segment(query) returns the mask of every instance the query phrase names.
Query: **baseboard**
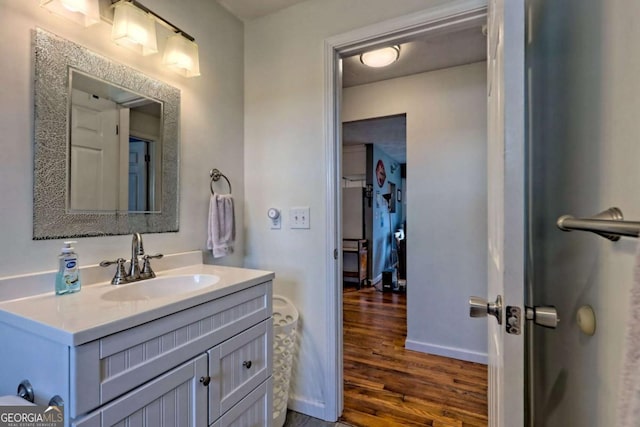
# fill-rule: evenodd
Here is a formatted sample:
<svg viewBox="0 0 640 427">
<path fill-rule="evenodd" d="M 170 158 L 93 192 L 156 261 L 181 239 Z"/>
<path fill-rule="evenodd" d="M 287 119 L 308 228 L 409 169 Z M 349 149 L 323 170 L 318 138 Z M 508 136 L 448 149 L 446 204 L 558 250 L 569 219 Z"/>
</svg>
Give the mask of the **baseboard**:
<svg viewBox="0 0 640 427">
<path fill-rule="evenodd" d="M 488 365 L 488 356 L 486 353 L 482 353 L 469 350 L 432 344 L 406 339 L 405 342 L 405 348 L 411 350 L 436 355 L 467 361 Z"/>
<path fill-rule="evenodd" d="M 322 402 L 309 400 L 301 397 L 289 395 L 288 402 L 288 409 L 316 418 L 320 419 L 325 420 L 325 404 Z"/>
</svg>

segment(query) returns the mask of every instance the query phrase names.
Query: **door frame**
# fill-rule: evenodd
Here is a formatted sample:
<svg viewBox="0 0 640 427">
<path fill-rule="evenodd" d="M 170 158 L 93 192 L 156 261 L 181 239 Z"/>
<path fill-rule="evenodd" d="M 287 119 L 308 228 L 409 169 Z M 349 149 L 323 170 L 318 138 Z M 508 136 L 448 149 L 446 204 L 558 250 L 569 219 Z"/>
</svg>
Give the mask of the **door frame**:
<svg viewBox="0 0 640 427">
<path fill-rule="evenodd" d="M 342 253 L 341 238 L 342 234 L 340 217 L 342 208 L 340 194 L 341 172 L 341 99 L 342 87 L 340 63 L 340 57 L 359 53 L 383 44 L 399 43 L 420 35 L 450 30 L 487 17 L 487 0 L 456 0 L 415 13 L 385 21 L 335 36 L 325 40 L 324 45 L 324 123 L 325 163 L 326 237 L 327 253 L 325 261 L 328 283 L 326 289 L 327 392 L 324 410 L 324 420 L 335 421 L 343 412 L 343 330 L 342 307 Z"/>
</svg>

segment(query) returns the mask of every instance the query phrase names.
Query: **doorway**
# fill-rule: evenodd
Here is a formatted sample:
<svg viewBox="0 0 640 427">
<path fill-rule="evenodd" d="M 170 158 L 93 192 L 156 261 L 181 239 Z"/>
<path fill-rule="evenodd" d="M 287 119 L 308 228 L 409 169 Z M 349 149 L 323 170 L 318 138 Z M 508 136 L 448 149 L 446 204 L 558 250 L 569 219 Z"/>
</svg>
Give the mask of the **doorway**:
<svg viewBox="0 0 640 427">
<path fill-rule="evenodd" d="M 332 52 L 337 52 L 336 61 L 340 58 L 346 58 L 350 56 L 358 55 L 362 52 L 373 47 L 383 46 L 383 44 L 395 44 L 407 41 L 416 36 L 417 33 L 425 34 L 431 31 L 436 31 L 432 34 L 442 34 L 443 30 L 441 26 L 436 30 L 428 25 L 425 25 L 419 33 L 413 27 L 411 36 L 406 33 L 385 37 L 385 41 L 381 42 L 377 38 L 376 42 L 360 42 L 357 44 L 345 44 L 341 46 L 337 42 L 335 46 L 339 46 Z M 448 32 L 459 31 L 475 26 L 477 31 L 480 31 L 481 24 L 486 18 L 485 9 L 478 9 L 466 14 L 463 18 L 461 14 L 456 17 L 461 19 L 454 22 L 448 21 Z M 443 346 L 434 346 L 428 347 L 416 348 L 414 349 L 429 353 L 456 357 L 455 353 L 456 349 L 445 345 Z M 341 378 L 342 370 L 338 369 L 337 377 L 341 380 L 336 385 L 338 400 L 336 403 L 336 407 L 340 408 L 337 412 L 341 412 L 340 403 L 341 405 L 342 387 L 342 378 Z M 330 193 L 335 194 L 340 194 L 340 190 L 339 183 L 341 178 L 340 173 L 336 170 L 336 188 L 332 189 Z M 467 360 L 472 360 L 475 358 L 481 359 L 482 362 L 483 353 L 481 352 L 467 352 Z M 340 164 L 341 153 L 339 153 L 338 147 L 333 146 L 333 151 L 334 158 L 338 159 L 336 165 Z M 340 295 L 342 290 L 335 289 L 333 290 L 336 300 L 340 302 L 340 306 L 342 306 L 342 296 Z M 339 84 L 343 76 L 342 74 L 338 73 L 334 76 L 336 87 Z M 336 221 L 335 228 L 338 232 L 337 237 L 342 238 L 341 229 L 341 224 Z M 337 342 L 338 351 L 337 354 L 342 355 L 342 351 L 341 347 L 342 341 L 341 337 L 338 337 Z M 341 265 L 336 274 L 336 283 L 342 283 L 341 278 Z M 405 192 L 403 191 L 402 197 L 410 201 L 411 199 L 411 191 Z M 482 102 L 485 103 L 486 81 L 486 75 L 484 78 L 484 87 L 482 97 Z M 343 90 L 342 92 L 337 93 L 335 98 L 331 97 L 333 99 L 346 98 Z M 334 315 L 328 317 L 338 319 L 342 319 L 342 313 L 334 313 Z M 409 223 L 407 227 L 410 235 L 411 230 L 410 215 L 409 215 Z M 486 200 L 485 194 L 478 195 L 478 199 Z M 337 123 L 341 123 L 343 120 L 336 120 L 334 123 L 334 130 L 337 126 Z M 411 170 L 409 166 L 407 176 L 410 182 Z M 411 280 L 409 277 L 409 294 L 411 297 Z M 438 244 L 434 239 L 431 242 L 435 248 Z M 408 339 L 404 346 L 410 348 L 410 343 Z M 339 368 L 342 364 L 342 360 L 338 360 L 337 365 Z M 380 105 L 380 103 L 370 102 L 369 105 Z M 341 335 L 341 328 L 338 327 L 337 335 Z M 446 301 L 441 304 L 441 306 L 447 308 Z M 458 321 L 464 321 L 464 317 L 458 317 Z M 436 203 L 435 208 L 442 208 L 443 205 L 437 205 Z M 385 116 L 389 114 L 377 114 L 375 116 Z M 387 78 L 384 80 L 388 83 L 391 78 Z M 485 115 L 482 122 L 486 123 L 486 117 Z M 340 259 L 342 257 L 338 257 L 338 264 L 341 264 Z M 467 294 L 461 301 L 466 301 Z M 340 201 L 338 201 L 336 205 L 341 206 Z M 411 121 L 410 115 L 406 120 Z M 341 320 L 337 325 L 342 325 Z M 480 334 L 482 339 L 485 334 Z M 345 60 L 341 65 L 345 66 Z M 346 66 L 344 75 L 346 77 Z M 484 355 L 486 363 L 486 352 Z M 466 165 L 461 164 L 461 168 Z M 442 175 L 440 178 L 435 178 L 442 180 Z M 442 210 L 446 213 L 446 208 Z M 462 115 L 468 114 L 468 111 Z M 481 64 L 479 67 L 484 68 Z M 365 39 L 361 37 L 359 40 Z M 345 119 L 344 115 L 341 119 Z M 339 137 L 335 139 L 339 141 Z M 479 233 L 483 233 L 481 229 Z M 415 239 L 417 241 L 423 239 Z M 411 252 L 410 248 L 407 252 Z M 408 267 L 409 271 L 412 268 Z M 462 316 L 466 316 L 466 313 Z"/>
<path fill-rule="evenodd" d="M 391 116 L 370 118 L 342 123 L 342 180 L 341 184 L 342 218 L 343 280 L 344 288 L 358 290 L 363 286 L 373 285 L 378 291 L 395 292 L 404 292 L 406 283 L 406 254 L 404 242 L 404 229 L 406 221 L 406 211 L 403 196 L 406 186 L 406 113 Z"/>
</svg>

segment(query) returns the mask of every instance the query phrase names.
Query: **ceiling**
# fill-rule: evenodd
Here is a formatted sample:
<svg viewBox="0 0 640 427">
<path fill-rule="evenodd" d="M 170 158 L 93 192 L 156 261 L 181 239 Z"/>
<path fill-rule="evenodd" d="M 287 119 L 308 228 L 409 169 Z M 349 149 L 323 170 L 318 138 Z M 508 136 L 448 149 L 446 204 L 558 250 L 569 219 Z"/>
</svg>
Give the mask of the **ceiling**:
<svg viewBox="0 0 640 427">
<path fill-rule="evenodd" d="M 484 61 L 486 57 L 486 38 L 483 34 L 480 25 L 452 32 L 433 35 L 424 35 L 407 42 L 400 44 L 400 56 L 398 61 L 386 67 L 378 68 L 373 68 L 366 66 L 360 62 L 359 55 L 343 58 L 343 87 L 348 87 L 430 71 Z"/>
<path fill-rule="evenodd" d="M 288 7 L 306 0 L 218 0 L 219 3 L 237 17 L 243 21 L 247 21 L 261 17 Z"/>
</svg>

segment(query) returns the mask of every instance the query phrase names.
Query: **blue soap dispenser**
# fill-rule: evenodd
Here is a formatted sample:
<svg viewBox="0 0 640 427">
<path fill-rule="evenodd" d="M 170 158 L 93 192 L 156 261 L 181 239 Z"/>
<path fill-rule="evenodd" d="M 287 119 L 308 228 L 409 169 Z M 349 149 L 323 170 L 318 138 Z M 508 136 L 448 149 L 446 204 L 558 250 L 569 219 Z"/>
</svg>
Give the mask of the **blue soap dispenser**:
<svg viewBox="0 0 640 427">
<path fill-rule="evenodd" d="M 78 265 L 78 257 L 71 245 L 76 241 L 66 241 L 59 257 L 59 269 L 56 276 L 55 287 L 55 293 L 59 295 L 77 292 L 81 290 L 81 284 Z"/>
</svg>

